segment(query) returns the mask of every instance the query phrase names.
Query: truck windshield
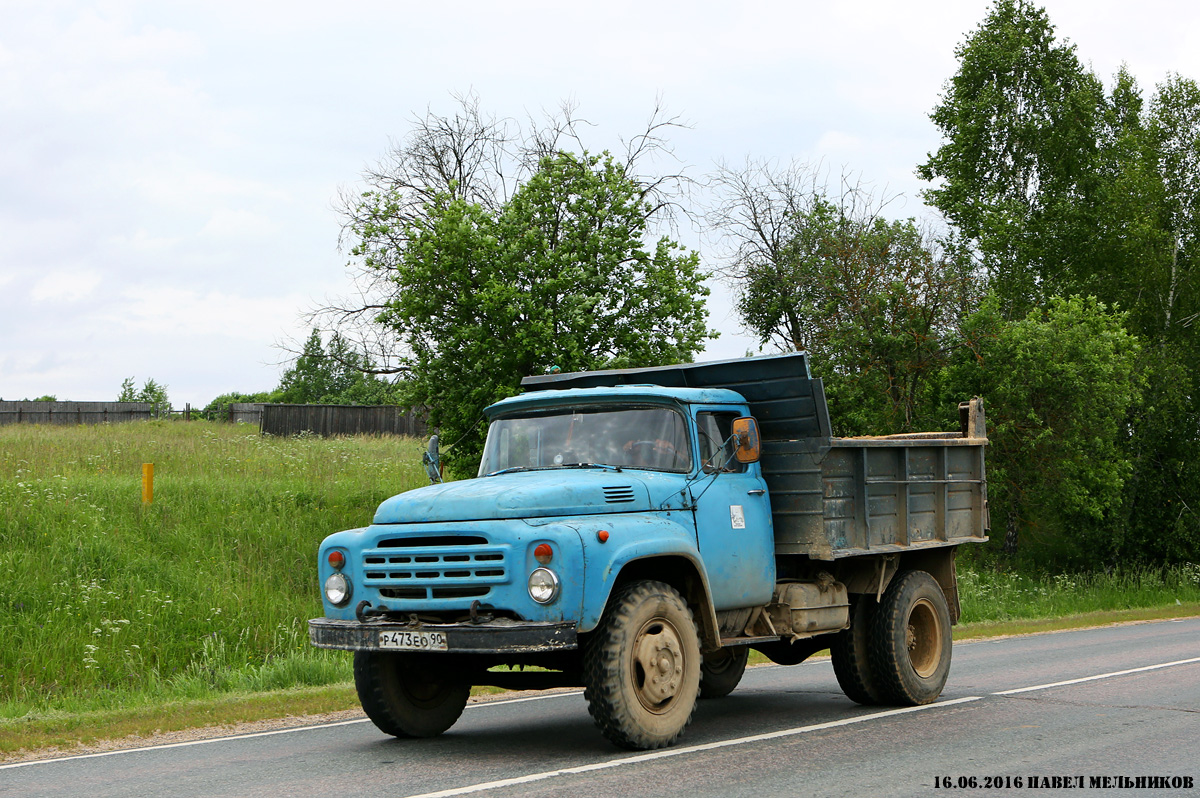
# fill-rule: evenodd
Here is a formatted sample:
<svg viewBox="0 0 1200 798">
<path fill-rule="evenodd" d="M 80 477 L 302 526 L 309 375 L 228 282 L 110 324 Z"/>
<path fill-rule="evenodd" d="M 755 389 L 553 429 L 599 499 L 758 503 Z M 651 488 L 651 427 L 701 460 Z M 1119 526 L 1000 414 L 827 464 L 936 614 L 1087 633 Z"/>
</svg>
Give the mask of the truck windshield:
<svg viewBox="0 0 1200 798">
<path fill-rule="evenodd" d="M 490 426 L 479 476 L 510 470 L 577 467 L 586 465 L 682 472 L 690 472 L 692 460 L 685 421 L 679 412 L 667 407 L 585 408 L 576 407 L 510 415 L 495 419 Z"/>
</svg>

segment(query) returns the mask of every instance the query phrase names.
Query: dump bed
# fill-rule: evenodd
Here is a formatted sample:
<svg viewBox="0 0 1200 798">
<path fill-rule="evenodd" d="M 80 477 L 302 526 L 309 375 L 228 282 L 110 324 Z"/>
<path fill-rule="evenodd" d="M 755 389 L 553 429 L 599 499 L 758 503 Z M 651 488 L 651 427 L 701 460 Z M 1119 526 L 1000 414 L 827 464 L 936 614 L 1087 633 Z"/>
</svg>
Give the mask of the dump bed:
<svg viewBox="0 0 1200 798">
<path fill-rule="evenodd" d="M 962 407 L 964 430 L 959 432 L 860 438 L 830 438 L 827 445 L 800 441 L 763 441 L 762 469 L 770 491 L 777 554 L 802 554 L 822 561 L 857 555 L 986 541 L 988 525 L 984 455 L 985 438 L 982 403 L 975 400 Z"/>
<path fill-rule="evenodd" d="M 649 384 L 667 387 L 727 388 L 742 394 L 758 422 L 763 443 L 762 472 L 769 489 L 777 554 L 803 555 L 822 560 L 987 540 L 988 521 L 984 451 L 986 435 L 982 404 L 979 399 L 960 406 L 961 428 L 956 432 L 857 438 L 833 438 L 822 381 L 811 377 L 804 352 L 715 362 L 526 377 L 521 384 L 527 390 Z"/>
</svg>

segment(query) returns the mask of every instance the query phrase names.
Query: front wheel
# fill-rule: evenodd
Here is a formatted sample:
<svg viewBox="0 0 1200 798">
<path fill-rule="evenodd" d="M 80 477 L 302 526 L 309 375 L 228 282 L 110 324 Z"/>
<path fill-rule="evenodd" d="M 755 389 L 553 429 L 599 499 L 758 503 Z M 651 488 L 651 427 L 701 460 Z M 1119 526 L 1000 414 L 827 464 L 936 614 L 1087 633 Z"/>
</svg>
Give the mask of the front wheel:
<svg viewBox="0 0 1200 798">
<path fill-rule="evenodd" d="M 931 703 L 940 695 L 949 674 L 952 643 L 948 605 L 941 587 L 931 575 L 922 571 L 908 571 L 897 575 L 888 587 L 876 611 L 871 633 L 871 665 L 882 697 L 891 702 L 903 705 L 917 705 Z"/>
<path fill-rule="evenodd" d="M 597 629 L 584 649 L 585 696 L 593 719 L 604 735 L 619 747 L 642 750 L 665 747 L 678 739 L 692 718 L 700 683 L 700 660 L 699 640 L 692 614 L 677 590 L 664 583 L 649 580 L 629 583 L 615 591 Z"/>
<path fill-rule="evenodd" d="M 354 673 L 356 689 L 364 711 L 376 726 L 385 733 L 397 737 L 433 737 L 449 729 L 457 720 L 465 707 L 470 691 L 470 685 L 454 678 L 453 669 L 438 666 L 437 662 L 418 655 L 373 651 L 356 651 L 354 657 Z"/>
</svg>

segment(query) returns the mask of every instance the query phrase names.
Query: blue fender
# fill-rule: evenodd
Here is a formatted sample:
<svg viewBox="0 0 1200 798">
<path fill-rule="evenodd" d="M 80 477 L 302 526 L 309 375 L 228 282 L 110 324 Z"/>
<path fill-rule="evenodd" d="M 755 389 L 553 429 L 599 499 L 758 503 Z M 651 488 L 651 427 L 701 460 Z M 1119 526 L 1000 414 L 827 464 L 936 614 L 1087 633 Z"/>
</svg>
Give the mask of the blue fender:
<svg viewBox="0 0 1200 798">
<path fill-rule="evenodd" d="M 654 513 L 635 513 L 570 519 L 569 524 L 577 529 L 583 542 L 584 562 L 581 574 L 586 574 L 583 606 L 578 628 L 581 633 L 592 631 L 598 624 L 619 576 L 630 568 L 635 568 L 641 578 L 656 578 L 670 582 L 680 569 L 671 567 L 667 560 L 686 561 L 699 581 L 698 589 L 687 597 L 698 609 L 696 619 L 707 644 L 717 635 L 717 624 L 707 572 L 697 546 L 693 517 L 690 511 L 665 511 Z M 655 559 L 664 560 L 661 572 L 656 568 Z"/>
</svg>

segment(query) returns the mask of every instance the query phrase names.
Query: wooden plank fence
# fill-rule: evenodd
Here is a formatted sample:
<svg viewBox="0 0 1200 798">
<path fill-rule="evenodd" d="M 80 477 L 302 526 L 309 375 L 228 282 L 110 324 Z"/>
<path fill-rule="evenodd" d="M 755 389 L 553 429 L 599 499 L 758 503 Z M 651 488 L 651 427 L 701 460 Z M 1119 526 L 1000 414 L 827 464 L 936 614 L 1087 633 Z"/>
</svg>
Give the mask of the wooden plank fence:
<svg viewBox="0 0 1200 798">
<path fill-rule="evenodd" d="M 257 425 L 263 433 L 284 436 L 308 433 L 327 437 L 341 435 L 403 435 L 423 437 L 429 433 L 425 411 L 394 406 L 318 405 L 296 405 L 253 403 L 234 403 L 229 406 L 228 421 Z M 17 424 L 45 424 L 70 425 L 127 422 L 157 418 L 155 404 L 132 402 L 0 401 L 0 425 Z M 190 406 L 185 410 L 176 412 L 186 420 L 191 418 Z"/>
<path fill-rule="evenodd" d="M 284 436 L 309 433 L 325 437 L 345 435 L 402 435 L 423 437 L 429 432 L 425 414 L 419 409 L 411 409 L 395 406 L 319 405 L 263 404 L 261 412 L 261 431 L 265 434 Z"/>
<path fill-rule="evenodd" d="M 71 425 L 126 422 L 154 418 L 155 407 L 153 403 L 130 402 L 82 402 L 60 401 L 0 401 L 0 425 L 19 424 L 48 424 Z"/>
<path fill-rule="evenodd" d="M 266 403 L 231 403 L 228 407 L 228 414 L 226 420 L 233 423 L 241 423 L 252 424 L 256 426 L 260 426 L 262 421 L 263 409 Z"/>
</svg>

